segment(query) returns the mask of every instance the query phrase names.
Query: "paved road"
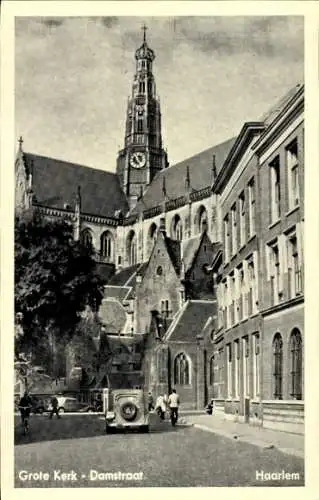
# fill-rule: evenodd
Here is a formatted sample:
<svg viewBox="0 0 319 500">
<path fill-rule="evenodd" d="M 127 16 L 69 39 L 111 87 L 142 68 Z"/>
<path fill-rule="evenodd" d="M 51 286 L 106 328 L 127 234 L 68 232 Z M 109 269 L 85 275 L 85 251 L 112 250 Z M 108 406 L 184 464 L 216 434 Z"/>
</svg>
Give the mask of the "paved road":
<svg viewBox="0 0 319 500">
<path fill-rule="evenodd" d="M 34 416 L 31 421 L 31 436 L 22 437 L 18 418 L 15 436 L 15 487 L 124 487 L 215 486 L 293 486 L 303 485 L 304 479 L 303 460 L 285 455 L 274 449 L 262 450 L 252 445 L 235 441 L 194 428 L 181 425 L 173 429 L 168 422 L 159 422 L 153 414 L 150 434 L 124 433 L 112 435 L 104 435 L 104 421 L 97 415 L 69 416 L 65 414 L 62 419 L 49 421 L 46 416 Z M 256 471 L 267 473 L 277 472 L 296 473 L 300 475 L 299 480 L 260 481 L 256 480 Z M 42 480 L 19 478 L 23 471 L 46 474 Z M 97 473 L 118 473 L 129 474 L 123 478 L 107 476 L 96 478 Z"/>
</svg>

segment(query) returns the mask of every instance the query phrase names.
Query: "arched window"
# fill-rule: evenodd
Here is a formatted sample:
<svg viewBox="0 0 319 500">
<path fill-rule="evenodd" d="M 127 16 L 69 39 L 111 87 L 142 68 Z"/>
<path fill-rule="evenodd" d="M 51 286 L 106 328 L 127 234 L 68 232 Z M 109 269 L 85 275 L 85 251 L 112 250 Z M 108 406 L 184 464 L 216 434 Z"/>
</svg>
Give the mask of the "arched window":
<svg viewBox="0 0 319 500">
<path fill-rule="evenodd" d="M 114 242 L 112 233 L 110 231 L 106 231 L 101 235 L 100 242 L 100 251 L 101 257 L 103 257 L 110 261 L 112 261 L 113 260 Z"/>
<path fill-rule="evenodd" d="M 157 225 L 154 223 L 152 223 L 150 227 L 148 233 L 147 246 L 148 252 L 148 254 L 149 256 L 152 250 L 156 239 L 157 233 Z"/>
<path fill-rule="evenodd" d="M 273 340 L 273 389 L 273 393 L 274 399 L 282 399 L 282 386 L 283 352 L 283 345 L 282 338 L 280 333 L 276 333 Z"/>
<path fill-rule="evenodd" d="M 126 247 L 127 255 L 127 259 L 130 266 L 136 264 L 137 262 L 137 239 L 134 231 L 132 230 L 131 230 L 127 238 L 127 243 Z"/>
<path fill-rule="evenodd" d="M 289 346 L 290 360 L 290 394 L 293 399 L 300 400 L 302 399 L 302 341 L 301 334 L 297 328 L 292 331 L 290 338 Z"/>
<path fill-rule="evenodd" d="M 177 213 L 172 220 L 171 230 L 171 234 L 173 239 L 181 241 L 183 238 L 183 225 L 180 217 Z"/>
<path fill-rule="evenodd" d="M 88 248 L 91 248 L 93 244 L 92 234 L 90 230 L 91 229 L 85 228 L 81 233 L 81 240 L 82 244 Z"/>
<path fill-rule="evenodd" d="M 215 360 L 213 355 L 210 360 L 209 367 L 209 384 L 212 386 L 214 383 L 214 364 Z"/>
<path fill-rule="evenodd" d="M 179 353 L 176 357 L 174 361 L 174 383 L 177 385 L 189 385 L 190 383 L 190 363 L 188 357 L 183 353 Z"/>
<path fill-rule="evenodd" d="M 195 219 L 195 228 L 196 232 L 201 234 L 202 233 L 207 229 L 208 223 L 208 218 L 206 208 L 202 205 L 201 205 L 198 210 Z"/>
</svg>

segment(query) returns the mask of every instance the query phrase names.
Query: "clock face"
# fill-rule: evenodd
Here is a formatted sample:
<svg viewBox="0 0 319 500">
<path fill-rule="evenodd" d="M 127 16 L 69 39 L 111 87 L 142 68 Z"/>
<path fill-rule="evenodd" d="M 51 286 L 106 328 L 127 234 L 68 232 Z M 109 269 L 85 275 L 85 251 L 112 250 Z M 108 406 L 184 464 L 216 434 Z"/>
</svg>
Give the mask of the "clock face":
<svg viewBox="0 0 319 500">
<path fill-rule="evenodd" d="M 145 166 L 146 161 L 146 157 L 144 152 L 135 152 L 131 154 L 130 161 L 130 165 L 135 168 L 141 168 Z"/>
</svg>

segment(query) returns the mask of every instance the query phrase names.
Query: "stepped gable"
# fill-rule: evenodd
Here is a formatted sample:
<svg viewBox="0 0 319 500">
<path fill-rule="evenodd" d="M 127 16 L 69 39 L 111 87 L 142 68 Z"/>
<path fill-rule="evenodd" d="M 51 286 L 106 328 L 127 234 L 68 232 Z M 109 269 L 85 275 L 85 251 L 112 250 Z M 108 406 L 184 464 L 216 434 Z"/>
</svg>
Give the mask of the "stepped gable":
<svg viewBox="0 0 319 500">
<path fill-rule="evenodd" d="M 163 176 L 165 177 L 166 197 L 167 201 L 176 199 L 187 194 L 187 188 L 185 185 L 185 180 L 187 172 L 187 167 L 189 167 L 189 173 L 191 188 L 194 192 L 212 185 L 212 173 L 213 157 L 215 154 L 215 161 L 218 173 L 221 168 L 224 161 L 236 138 L 232 138 L 216 146 L 214 146 L 161 171 L 157 174 L 141 199 L 130 213 L 135 214 L 143 210 L 158 206 L 164 202 L 163 187 Z"/>
<path fill-rule="evenodd" d="M 115 211 L 121 211 L 124 215 L 128 210 L 128 206 L 126 198 L 120 186 L 119 180 L 116 174 L 101 170 L 52 158 L 29 153 L 23 153 L 24 160 L 26 169 L 32 172 L 32 182 L 36 203 L 42 206 L 63 209 L 68 205 L 73 209 L 78 186 L 80 186 L 81 192 L 81 212 L 84 214 L 108 217 L 115 217 Z"/>
<path fill-rule="evenodd" d="M 166 341 L 175 342 L 173 341 L 182 342 L 195 342 L 197 336 L 201 333 L 210 317 L 217 314 L 217 305 L 216 301 L 190 300 L 184 306 L 182 310 L 178 312 L 166 334 L 165 339 Z"/>
</svg>

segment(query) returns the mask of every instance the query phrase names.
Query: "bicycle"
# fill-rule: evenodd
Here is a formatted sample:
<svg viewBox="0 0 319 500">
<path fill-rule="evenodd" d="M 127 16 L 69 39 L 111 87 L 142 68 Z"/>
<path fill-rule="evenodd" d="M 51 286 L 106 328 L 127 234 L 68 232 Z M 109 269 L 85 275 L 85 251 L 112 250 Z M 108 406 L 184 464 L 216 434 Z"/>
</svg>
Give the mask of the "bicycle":
<svg viewBox="0 0 319 500">
<path fill-rule="evenodd" d="M 21 411 L 22 422 L 24 434 L 25 436 L 29 434 L 30 429 L 29 422 L 29 416 L 28 411 L 32 410 L 30 406 L 19 406 L 19 408 Z"/>
</svg>

